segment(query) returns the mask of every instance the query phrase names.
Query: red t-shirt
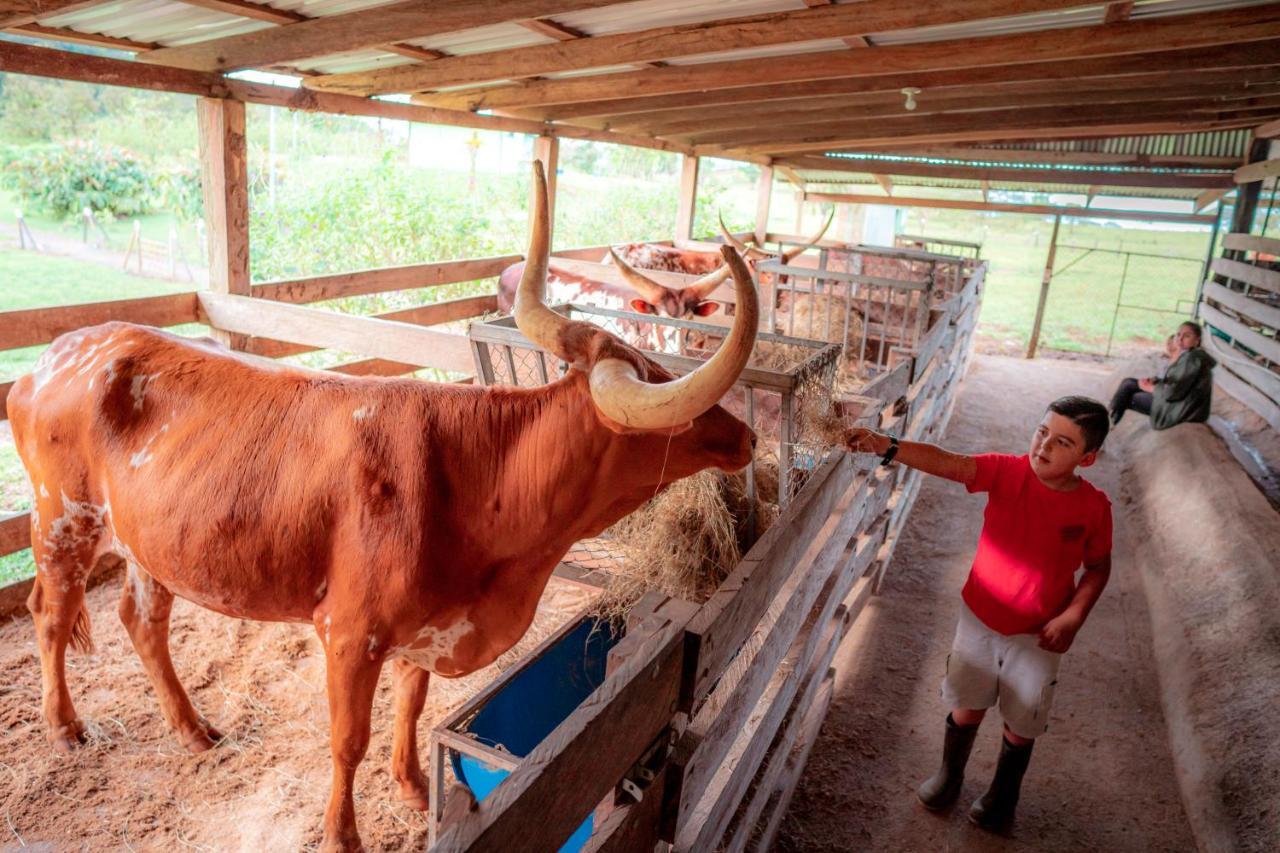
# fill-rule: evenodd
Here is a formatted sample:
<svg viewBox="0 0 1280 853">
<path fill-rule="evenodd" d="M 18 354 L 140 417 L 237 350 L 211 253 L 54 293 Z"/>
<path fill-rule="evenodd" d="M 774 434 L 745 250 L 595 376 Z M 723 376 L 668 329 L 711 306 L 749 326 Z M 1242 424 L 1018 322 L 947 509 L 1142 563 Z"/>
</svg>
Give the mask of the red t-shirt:
<svg viewBox="0 0 1280 853">
<path fill-rule="evenodd" d="M 986 454 L 976 456 L 977 474 L 967 490 L 989 492 L 984 524 L 974 562 L 961 596 L 972 612 L 991 629 L 1005 635 L 1034 633 L 1066 607 L 1075 589 L 1075 571 L 1085 562 L 1094 562 L 1108 555 L 1112 546 L 1111 504 L 1106 494 L 1081 478 L 1078 488 L 1065 492 L 1050 489 L 1033 473 L 1028 455 Z"/>
</svg>

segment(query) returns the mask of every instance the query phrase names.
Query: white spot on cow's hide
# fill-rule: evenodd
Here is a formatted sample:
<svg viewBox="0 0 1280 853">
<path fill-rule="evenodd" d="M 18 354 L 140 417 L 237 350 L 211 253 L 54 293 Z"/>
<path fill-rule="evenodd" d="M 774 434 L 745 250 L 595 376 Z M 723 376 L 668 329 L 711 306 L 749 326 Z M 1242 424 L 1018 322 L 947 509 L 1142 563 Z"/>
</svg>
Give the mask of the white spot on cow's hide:
<svg viewBox="0 0 1280 853">
<path fill-rule="evenodd" d="M 145 389 L 147 382 L 154 378 L 154 376 L 140 375 L 136 375 L 132 377 L 131 386 L 131 393 L 134 403 L 134 408 L 135 412 L 140 412 L 143 410 Z"/>
<path fill-rule="evenodd" d="M 126 581 L 130 595 L 134 602 L 138 615 L 145 619 L 149 619 L 151 612 L 153 579 L 136 563 L 131 554 L 126 559 L 127 569 Z"/>
<path fill-rule="evenodd" d="M 327 613 L 323 621 L 324 631 L 323 637 L 325 647 L 328 648 L 330 644 L 331 622 L 331 615 Z"/>
<path fill-rule="evenodd" d="M 390 650 L 390 656 L 403 658 L 423 669 L 434 672 L 439 660 L 453 658 L 459 644 L 465 637 L 474 632 L 474 626 L 469 620 L 463 619 L 450 625 L 442 627 L 427 625 L 421 628 L 414 640 Z"/>
<path fill-rule="evenodd" d="M 149 437 L 140 450 L 132 454 L 130 458 L 130 467 L 135 469 L 140 467 L 150 461 L 153 457 L 150 448 L 153 442 L 167 431 L 170 425 L 167 423 L 162 426 L 158 432 Z"/>
<path fill-rule="evenodd" d="M 377 403 L 370 403 L 355 410 L 352 414 L 353 419 L 358 420 L 363 420 L 372 416 L 376 411 L 377 407 Z"/>
<path fill-rule="evenodd" d="M 368 638 L 367 653 L 371 659 L 375 656 L 378 644 L 377 636 L 370 634 Z"/>
<path fill-rule="evenodd" d="M 323 600 L 327 589 L 327 578 L 319 584 L 315 591 L 315 597 L 317 601 Z"/>
<path fill-rule="evenodd" d="M 73 501 L 64 492 L 60 492 L 64 513 L 48 526 L 44 543 L 52 555 L 74 557 L 76 562 L 65 566 L 73 572 L 69 580 L 77 581 L 89 570 L 84 558 L 85 546 L 99 543 L 104 527 L 105 508 L 88 502 Z"/>
<path fill-rule="evenodd" d="M 39 492 L 40 496 L 46 498 L 50 496 L 45 484 L 41 483 L 39 487 Z"/>
</svg>

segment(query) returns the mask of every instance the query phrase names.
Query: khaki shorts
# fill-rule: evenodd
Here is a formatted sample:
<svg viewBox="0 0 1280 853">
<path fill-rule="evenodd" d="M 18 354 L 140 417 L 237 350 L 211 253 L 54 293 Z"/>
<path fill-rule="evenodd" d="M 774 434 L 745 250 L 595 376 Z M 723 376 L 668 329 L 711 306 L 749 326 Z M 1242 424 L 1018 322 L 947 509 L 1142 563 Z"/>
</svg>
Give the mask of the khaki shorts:
<svg viewBox="0 0 1280 853">
<path fill-rule="evenodd" d="M 1042 735 L 1046 730 L 1062 655 L 1040 648 L 1035 634 L 1003 635 L 990 629 L 976 617 L 966 605 L 962 605 L 952 649 L 948 657 L 941 693 L 946 707 L 979 710 L 998 705 L 1003 721 L 1014 734 L 1029 739 Z"/>
</svg>

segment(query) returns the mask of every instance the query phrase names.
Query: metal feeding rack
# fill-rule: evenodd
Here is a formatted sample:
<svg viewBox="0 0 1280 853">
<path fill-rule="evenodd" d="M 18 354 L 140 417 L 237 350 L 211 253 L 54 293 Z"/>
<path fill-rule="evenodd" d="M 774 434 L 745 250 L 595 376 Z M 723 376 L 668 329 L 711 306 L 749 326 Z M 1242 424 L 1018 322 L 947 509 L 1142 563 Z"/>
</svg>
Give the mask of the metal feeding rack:
<svg viewBox="0 0 1280 853">
<path fill-rule="evenodd" d="M 815 411 L 830 398 L 841 349 L 838 344 L 762 332 L 758 334 L 752 359 L 720 403 L 754 429 L 759 438 L 755 458 L 746 471 L 746 496 L 753 505 L 757 498 L 784 507 L 827 453 L 827 446 L 808 428 L 806 413 Z M 678 376 L 691 372 L 709 358 L 723 342 L 730 329 L 725 326 L 573 304 L 553 308 L 571 320 L 589 322 L 646 351 L 654 361 Z M 469 335 L 480 384 L 534 387 L 559 379 L 568 366 L 533 345 L 518 331 L 512 316 L 471 324 Z"/>
<path fill-rule="evenodd" d="M 772 261 L 759 264 L 766 307 L 765 312 L 769 326 L 791 335 L 830 341 L 843 347 L 845 358 L 840 374 L 863 382 L 895 366 L 894 351 L 914 348 L 928 328 L 929 315 L 935 292 L 931 276 L 918 277 L 901 267 L 893 268 L 894 276 L 880 276 L 822 267 L 829 259 L 834 267 L 839 265 L 833 249 L 816 268 Z M 861 271 L 861 260 L 855 266 Z"/>
</svg>

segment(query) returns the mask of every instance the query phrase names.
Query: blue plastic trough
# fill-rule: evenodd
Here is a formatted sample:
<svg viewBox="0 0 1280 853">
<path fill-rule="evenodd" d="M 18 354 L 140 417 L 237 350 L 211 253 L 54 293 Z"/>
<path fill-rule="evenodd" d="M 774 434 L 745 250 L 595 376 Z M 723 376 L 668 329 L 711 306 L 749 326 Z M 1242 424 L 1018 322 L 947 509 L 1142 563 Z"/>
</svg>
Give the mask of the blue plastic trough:
<svg viewBox="0 0 1280 853">
<path fill-rule="evenodd" d="M 466 727 L 466 733 L 482 744 L 503 749 L 518 758 L 524 758 L 605 680 L 608 650 L 621 639 L 606 625 L 600 625 L 593 618 L 585 620 L 528 665 L 486 702 Z M 510 772 L 451 749 L 451 759 L 455 777 L 470 788 L 477 800 L 486 798 Z M 562 853 L 575 853 L 582 849 L 592 832 L 593 818 L 589 816 L 561 848 Z"/>
</svg>

